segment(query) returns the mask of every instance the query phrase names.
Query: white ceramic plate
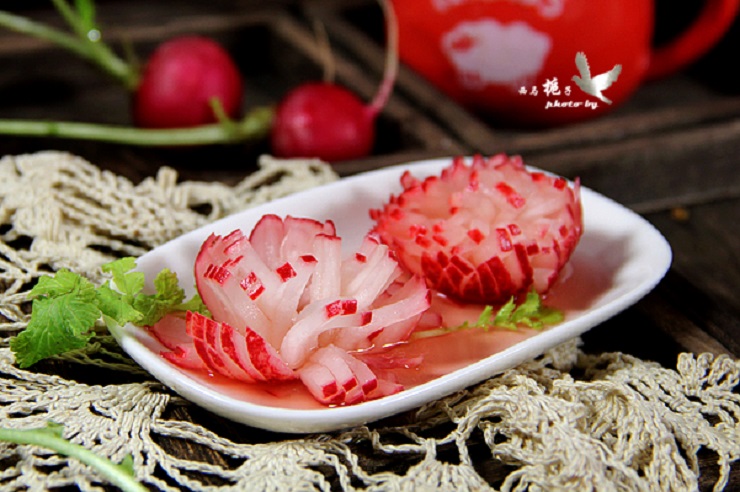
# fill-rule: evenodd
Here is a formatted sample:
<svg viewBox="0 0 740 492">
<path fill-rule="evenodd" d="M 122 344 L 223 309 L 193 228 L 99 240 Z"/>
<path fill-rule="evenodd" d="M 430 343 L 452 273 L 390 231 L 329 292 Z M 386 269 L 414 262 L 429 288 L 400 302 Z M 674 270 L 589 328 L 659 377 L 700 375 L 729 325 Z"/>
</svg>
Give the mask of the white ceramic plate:
<svg viewBox="0 0 740 492">
<path fill-rule="evenodd" d="M 305 395 L 291 394 L 289 389 L 278 395 L 244 389 L 235 384 L 184 371 L 170 364 L 158 354 L 162 348 L 145 330 L 131 325 L 115 330 L 116 338 L 127 353 L 157 379 L 187 399 L 219 415 L 248 425 L 281 432 L 302 433 L 331 431 L 370 422 L 414 408 L 474 384 L 530 359 L 561 343 L 579 335 L 630 306 L 650 291 L 666 273 L 671 261 L 671 251 L 667 242 L 655 228 L 636 214 L 609 199 L 586 188 L 582 188 L 585 232 L 571 260 L 572 273 L 569 279 L 555 289 L 547 303 L 566 311 L 565 322 L 531 336 L 502 333 L 485 333 L 489 343 L 480 345 L 491 352 L 471 355 L 467 361 L 435 360 L 438 373 L 431 379 L 392 396 L 351 406 L 329 408 L 307 403 Z M 438 173 L 450 163 L 447 158 L 412 163 L 359 175 L 283 198 L 223 219 L 182 236 L 140 257 L 137 268 L 145 273 L 149 282 L 165 266 L 176 272 L 188 295 L 194 293 L 193 262 L 201 243 L 211 233 L 226 234 L 237 228 L 250 231 L 262 215 L 269 213 L 334 220 L 346 251 L 354 251 L 371 225 L 368 209 L 380 207 L 390 194 L 400 192 L 399 176 L 407 169 L 419 178 Z"/>
</svg>

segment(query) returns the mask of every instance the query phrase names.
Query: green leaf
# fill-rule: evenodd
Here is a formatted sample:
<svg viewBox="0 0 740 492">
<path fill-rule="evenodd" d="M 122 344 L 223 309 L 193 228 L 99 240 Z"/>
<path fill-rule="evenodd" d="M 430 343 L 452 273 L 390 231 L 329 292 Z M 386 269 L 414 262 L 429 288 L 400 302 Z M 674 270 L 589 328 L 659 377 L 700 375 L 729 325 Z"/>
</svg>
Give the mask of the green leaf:
<svg viewBox="0 0 740 492">
<path fill-rule="evenodd" d="M 559 310 L 542 305 L 540 295 L 532 289 L 527 295 L 522 303 L 517 304 L 514 297 L 511 298 L 496 311 L 493 307 L 489 305 L 484 307 L 475 324 L 471 324 L 467 321 L 457 326 L 450 327 L 444 326 L 434 329 L 416 331 L 411 335 L 412 339 L 428 338 L 442 335 L 457 331 L 474 328 L 487 331 L 493 328 L 499 328 L 515 330 L 521 327 L 526 327 L 534 329 L 541 329 L 549 325 L 557 324 L 564 319 L 563 313 Z"/>
<path fill-rule="evenodd" d="M 43 296 L 52 297 L 62 296 L 70 294 L 89 300 L 93 299 L 95 295 L 95 288 L 93 284 L 86 279 L 66 269 L 61 269 L 53 276 L 44 276 L 40 278 L 37 283 L 29 292 L 29 297 L 34 298 Z"/>
<path fill-rule="evenodd" d="M 211 313 L 205 305 L 201 297 L 197 293 L 193 297 L 186 302 L 177 306 L 178 310 L 185 311 L 190 311 L 198 313 L 211 318 Z"/>
<path fill-rule="evenodd" d="M 184 291 L 180 286 L 176 274 L 168 269 L 165 268 L 156 275 L 153 283 L 157 292 L 156 296 L 162 301 L 173 306 L 181 304 L 185 297 Z"/>
<path fill-rule="evenodd" d="M 65 269 L 61 269 L 52 277 L 41 277 L 28 296 L 33 299 L 31 319 L 25 330 L 11 340 L 10 344 L 20 367 L 29 367 L 40 360 L 57 354 L 84 347 L 93 335 L 92 329 L 101 314 L 96 302 L 96 293 L 94 285 L 86 279 Z"/>
<path fill-rule="evenodd" d="M 117 324 L 121 326 L 130 322 L 137 322 L 142 318 L 142 314 L 131 305 L 131 301 L 127 301 L 121 294 L 111 289 L 107 283 L 98 289 L 97 294 L 97 303 L 102 314 L 110 318 Z"/>
<path fill-rule="evenodd" d="M 499 310 L 496 314 L 491 324 L 495 326 L 507 328 L 516 328 L 515 324 L 512 323 L 511 319 L 516 308 L 516 305 L 512 296 Z"/>
<path fill-rule="evenodd" d="M 163 269 L 155 278 L 154 283 L 157 292 L 153 295 L 140 295 L 135 298 L 133 305 L 138 311 L 142 313 L 142 317 L 139 321 L 142 325 L 147 326 L 155 323 L 168 313 L 173 311 L 177 311 L 185 297 L 184 290 L 179 286 L 176 274 L 167 269 Z"/>
<path fill-rule="evenodd" d="M 136 267 L 135 258 L 127 257 L 108 263 L 100 268 L 111 275 L 115 290 L 109 281 L 97 288 L 86 278 L 62 268 L 53 276 L 40 278 L 28 295 L 33 300 L 31 318 L 25 330 L 11 340 L 10 346 L 20 367 L 28 367 L 41 360 L 58 354 L 85 347 L 93 335 L 96 322 L 102 318 L 107 327 L 120 326 L 130 322 L 142 326 L 152 325 L 169 313 L 191 310 L 210 315 L 198 295 L 184 303 L 184 290 L 179 286 L 176 274 L 167 269 L 162 270 L 154 280 L 155 294 L 144 294 L 145 277 L 142 272 L 131 271 Z"/>
<path fill-rule="evenodd" d="M 25 330 L 12 339 L 10 344 L 19 366 L 23 368 L 28 367 L 41 360 L 54 355 L 84 347 L 89 341 L 93 334 L 91 329 L 100 315 L 100 311 L 95 304 L 75 297 L 70 294 L 55 298 L 43 298 L 35 299 L 32 304 L 32 317 Z"/>
<path fill-rule="evenodd" d="M 48 331 L 64 329 L 74 336 L 82 335 L 90 331 L 90 328 L 94 326 L 95 322 L 100 316 L 100 311 L 96 304 L 81 297 L 71 294 L 54 298 L 42 298 L 34 300 L 32 307 L 37 313 L 37 318 L 29 323 L 27 329 Z"/>
<path fill-rule="evenodd" d="M 113 282 L 118 290 L 125 295 L 128 295 L 132 299 L 141 292 L 145 284 L 145 275 L 141 272 L 131 272 L 136 266 L 134 257 L 125 257 L 106 264 L 101 267 L 104 272 L 111 274 Z"/>
<path fill-rule="evenodd" d="M 510 329 L 516 329 L 521 326 L 537 329 L 541 329 L 546 325 L 554 324 L 562 321 L 564 317 L 561 311 L 551 308 L 542 305 L 541 298 L 537 292 L 532 289 L 526 296 L 524 301 L 517 306 L 512 297 L 499 311 L 496 315 L 493 321 L 493 325 L 498 327 Z"/>
<path fill-rule="evenodd" d="M 540 311 L 539 318 L 541 322 L 545 325 L 551 325 L 559 323 L 564 320 L 564 315 L 562 311 L 552 308 L 545 306 L 543 306 Z"/>
</svg>

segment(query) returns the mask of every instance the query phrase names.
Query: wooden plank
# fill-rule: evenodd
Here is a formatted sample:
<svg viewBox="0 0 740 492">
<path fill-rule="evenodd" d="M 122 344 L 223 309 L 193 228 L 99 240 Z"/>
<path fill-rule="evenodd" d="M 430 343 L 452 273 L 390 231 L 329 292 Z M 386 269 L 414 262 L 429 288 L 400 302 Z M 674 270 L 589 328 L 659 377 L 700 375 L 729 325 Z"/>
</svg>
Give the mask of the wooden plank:
<svg viewBox="0 0 740 492">
<path fill-rule="evenodd" d="M 684 315 L 705 327 L 706 331 L 719 340 L 735 354 L 740 356 L 740 297 L 737 292 L 740 287 L 740 235 L 737 231 L 737 226 L 740 222 L 740 198 L 687 208 L 678 219 L 670 212 L 650 214 L 646 216 L 667 238 L 673 249 L 673 269 L 686 279 L 686 283 L 670 282 L 674 290 L 671 295 L 684 306 Z M 712 306 L 704 300 L 707 295 L 718 306 Z"/>
<path fill-rule="evenodd" d="M 670 272 L 665 280 L 638 306 L 638 310 L 648 318 L 657 327 L 668 335 L 685 351 L 697 354 L 708 353 L 715 355 L 728 355 L 738 357 L 740 345 L 734 337 L 728 336 L 733 323 L 738 325 L 727 315 L 727 311 L 713 304 L 694 288 L 692 298 L 688 299 L 679 295 L 678 290 L 687 290 L 685 279 L 678 279 L 676 273 Z M 694 312 L 692 317 L 695 321 L 688 317 L 686 307 L 690 300 L 692 306 L 696 304 L 696 297 L 703 298 L 704 306 L 711 306 L 711 316 Z M 727 322 L 719 324 L 714 320 L 723 316 Z M 715 336 L 721 338 L 727 345 L 719 341 Z M 712 331 L 716 336 L 711 335 L 708 331 Z M 655 347 L 657 351 L 662 347 Z"/>
<path fill-rule="evenodd" d="M 740 175 L 737 171 L 737 157 L 740 153 L 740 119 L 671 132 L 646 135 L 618 142 L 608 143 L 592 147 L 580 147 L 549 153 L 525 155 L 525 160 L 530 164 L 570 177 L 580 177 L 583 184 L 639 211 L 656 210 L 656 202 L 664 209 L 717 196 L 735 196 L 740 183 Z"/>
</svg>

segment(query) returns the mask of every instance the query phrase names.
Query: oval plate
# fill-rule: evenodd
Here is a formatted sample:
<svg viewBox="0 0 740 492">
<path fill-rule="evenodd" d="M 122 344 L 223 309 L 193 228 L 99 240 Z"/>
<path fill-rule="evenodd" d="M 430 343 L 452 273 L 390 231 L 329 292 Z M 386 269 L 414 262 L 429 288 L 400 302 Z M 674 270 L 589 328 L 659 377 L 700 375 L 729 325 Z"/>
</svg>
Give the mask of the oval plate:
<svg viewBox="0 0 740 492">
<path fill-rule="evenodd" d="M 240 390 L 233 384 L 223 384 L 207 376 L 187 372 L 172 365 L 159 355 L 162 348 L 143 328 L 130 325 L 114 330 L 114 335 L 124 350 L 139 364 L 161 382 L 185 398 L 219 415 L 244 424 L 278 432 L 303 433 L 331 431 L 367 423 L 418 407 L 481 381 L 539 355 L 549 349 L 581 334 L 632 305 L 650 291 L 662 278 L 670 266 L 672 254 L 669 244 L 654 227 L 638 215 L 604 196 L 581 187 L 584 216 L 584 234 L 571 259 L 572 274 L 568 280 L 556 288 L 548 300 L 548 304 L 563 310 L 566 316 L 562 323 L 528 337 L 520 337 L 502 345 L 500 350 L 391 396 L 346 407 L 294 408 L 302 396 L 281 395 L 272 402 L 268 396 Z M 189 297 L 194 293 L 193 265 L 196 254 L 205 238 L 212 233 L 225 235 L 237 228 L 249 233 L 260 217 L 268 213 L 334 221 L 345 251 L 354 251 L 372 225 L 367 210 L 381 207 L 391 194 L 401 192 L 399 178 L 406 169 L 419 178 L 439 174 L 451 159 L 433 159 L 369 172 L 288 196 L 225 218 L 179 237 L 141 256 L 137 261 L 137 270 L 144 272 L 149 283 L 165 266 L 175 272 Z"/>
</svg>

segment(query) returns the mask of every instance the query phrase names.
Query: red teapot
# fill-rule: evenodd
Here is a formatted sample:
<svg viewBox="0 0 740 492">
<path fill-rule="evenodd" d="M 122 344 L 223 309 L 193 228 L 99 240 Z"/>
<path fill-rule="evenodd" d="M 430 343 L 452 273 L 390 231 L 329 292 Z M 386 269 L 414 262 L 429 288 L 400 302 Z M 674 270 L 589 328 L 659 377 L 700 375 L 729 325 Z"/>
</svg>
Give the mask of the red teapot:
<svg viewBox="0 0 740 492">
<path fill-rule="evenodd" d="M 461 104 L 508 124 L 532 126 L 550 126 L 592 118 L 611 110 L 627 100 L 644 80 L 658 78 L 678 71 L 708 51 L 730 27 L 740 5 L 740 0 L 707 0 L 692 24 L 667 44 L 656 49 L 652 48 L 655 14 L 654 0 L 392 0 L 399 27 L 399 55 L 401 60 Z"/>
</svg>

